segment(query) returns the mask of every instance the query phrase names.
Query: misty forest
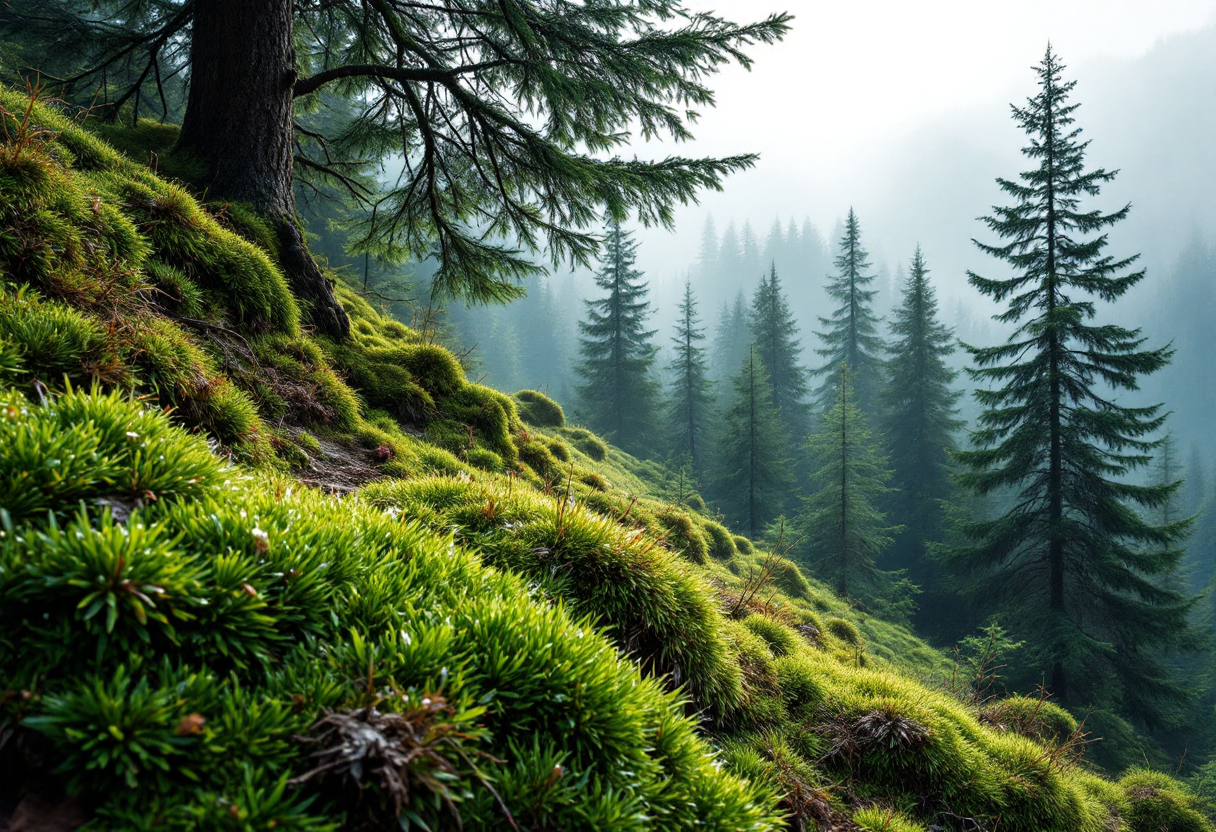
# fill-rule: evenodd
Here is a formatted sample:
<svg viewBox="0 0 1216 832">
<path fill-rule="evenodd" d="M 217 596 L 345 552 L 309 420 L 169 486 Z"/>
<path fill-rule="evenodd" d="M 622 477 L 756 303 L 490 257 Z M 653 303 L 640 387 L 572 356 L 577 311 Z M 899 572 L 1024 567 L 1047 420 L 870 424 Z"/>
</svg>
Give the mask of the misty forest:
<svg viewBox="0 0 1216 832">
<path fill-rule="evenodd" d="M 1055 24 L 989 21 L 988 63 L 957 62 L 958 108 L 914 99 L 900 117 L 865 73 L 792 70 L 816 51 L 863 34 L 823 17 L 833 4 L 667 0 L 0 0 L 0 832 L 159 830 L 866 830 L 874 832 L 1212 832 L 1216 826 L 1216 308 L 1215 7 L 1202 26 L 1164 15 L 1130 47 L 1100 4 L 1071 0 Z M 869 3 L 876 34 L 902 38 L 895 3 Z M 891 53 L 883 85 L 921 71 Z M 832 88 L 847 110 L 796 100 Z M 942 3 L 926 4 L 924 26 L 941 30 Z"/>
</svg>

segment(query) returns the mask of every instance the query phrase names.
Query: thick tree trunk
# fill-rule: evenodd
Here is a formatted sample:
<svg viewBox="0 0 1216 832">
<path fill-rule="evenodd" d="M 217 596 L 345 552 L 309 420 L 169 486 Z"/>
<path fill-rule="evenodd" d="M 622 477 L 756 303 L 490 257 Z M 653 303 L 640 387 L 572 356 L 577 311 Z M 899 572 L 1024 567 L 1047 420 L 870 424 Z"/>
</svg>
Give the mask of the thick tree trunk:
<svg viewBox="0 0 1216 832">
<path fill-rule="evenodd" d="M 292 39 L 293 0 L 196 0 L 192 32 L 190 89 L 179 146 L 198 155 L 208 169 L 208 197 L 248 202 L 273 225 L 279 239 L 280 262 L 298 298 L 308 307 L 312 323 L 324 334 L 340 338 L 349 334 L 349 321 L 326 279 L 310 255 L 296 222 L 292 185 L 294 136 L 293 121 L 294 51 Z"/>
</svg>

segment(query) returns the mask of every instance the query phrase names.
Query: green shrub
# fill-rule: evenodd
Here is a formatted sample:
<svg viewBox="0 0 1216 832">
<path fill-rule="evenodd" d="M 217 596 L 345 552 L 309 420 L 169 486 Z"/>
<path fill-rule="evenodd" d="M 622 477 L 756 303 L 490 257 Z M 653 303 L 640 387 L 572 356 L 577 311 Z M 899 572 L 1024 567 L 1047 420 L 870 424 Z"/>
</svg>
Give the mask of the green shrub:
<svg viewBox="0 0 1216 832">
<path fill-rule="evenodd" d="M 527 424 L 544 428 L 558 428 L 565 426 L 565 418 L 563 410 L 559 404 L 543 394 L 534 390 L 520 390 L 513 395 L 519 409 L 520 418 Z"/>
</svg>

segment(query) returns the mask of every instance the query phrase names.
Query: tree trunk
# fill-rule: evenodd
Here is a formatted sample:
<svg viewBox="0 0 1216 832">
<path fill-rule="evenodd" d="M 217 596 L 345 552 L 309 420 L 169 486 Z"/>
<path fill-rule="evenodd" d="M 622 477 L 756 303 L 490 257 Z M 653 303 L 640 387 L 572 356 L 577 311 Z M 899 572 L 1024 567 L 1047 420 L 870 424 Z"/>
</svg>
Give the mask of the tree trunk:
<svg viewBox="0 0 1216 832">
<path fill-rule="evenodd" d="M 292 184 L 294 136 L 293 120 L 294 52 L 292 37 L 293 0 L 196 0 L 192 31 L 190 91 L 178 146 L 197 155 L 208 169 L 207 197 L 246 202 L 271 223 L 278 237 L 280 263 L 298 299 L 304 303 L 314 326 L 321 332 L 339 339 L 349 334 L 349 320 L 333 293 L 332 288 L 310 255 L 296 221 Z"/>
</svg>

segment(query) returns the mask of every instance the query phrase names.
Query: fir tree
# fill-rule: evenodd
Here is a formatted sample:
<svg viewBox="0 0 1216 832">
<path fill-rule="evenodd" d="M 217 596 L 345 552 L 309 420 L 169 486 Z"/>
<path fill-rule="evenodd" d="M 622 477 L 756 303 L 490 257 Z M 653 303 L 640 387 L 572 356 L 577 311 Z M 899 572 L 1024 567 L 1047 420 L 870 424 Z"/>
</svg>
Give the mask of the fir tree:
<svg viewBox="0 0 1216 832">
<path fill-rule="evenodd" d="M 1178 484 L 1132 485 L 1124 477 L 1148 464 L 1162 440 L 1152 438 L 1166 419 L 1159 405 L 1134 407 L 1119 402 L 1120 391 L 1137 391 L 1139 378 L 1168 364 L 1170 349 L 1144 349 L 1141 331 L 1090 322 L 1097 314 L 1095 299 L 1115 301 L 1143 278 L 1144 271 L 1128 271 L 1136 256 L 1117 260 L 1104 253 L 1107 229 L 1127 216 L 1130 205 L 1110 214 L 1081 210 L 1082 197 L 1095 196 L 1116 172 L 1084 169 L 1086 142 L 1080 142 L 1068 98 L 1076 82 L 1062 81 L 1063 68 L 1049 46 L 1038 72 L 1040 90 L 1013 115 L 1030 140 L 1023 152 L 1035 166 L 1015 180 L 996 180 L 1013 203 L 983 221 L 1005 244 L 977 246 L 1010 265 L 1014 276 L 1001 280 L 969 274 L 971 285 L 1009 308 L 996 319 L 1017 327 L 1005 345 L 969 349 L 976 367 L 969 371 L 975 381 L 992 386 L 975 393 L 983 409 L 972 449 L 957 454 L 965 469 L 958 482 L 980 494 L 1009 491 L 1014 496 L 1002 516 L 963 524 L 968 544 L 954 549 L 950 560 L 975 578 L 972 590 L 986 604 L 1002 607 L 1035 664 L 1028 676 L 1045 675 L 1049 689 L 1061 704 L 1119 704 L 1124 713 L 1155 725 L 1185 696 L 1162 654 L 1186 642 L 1191 601 L 1161 584 L 1177 564 L 1187 521 L 1164 524 L 1145 519 L 1137 510 L 1160 510 Z"/>
<path fill-rule="evenodd" d="M 963 425 L 956 415 L 959 392 L 951 388 L 958 374 L 946 364 L 954 349 L 952 332 L 940 323 L 937 302 L 921 250 L 917 247 L 903 288 L 901 304 L 893 312 L 891 324 L 891 357 L 887 363 L 888 379 L 881 398 L 885 441 L 893 475 L 891 484 L 895 490 L 889 502 L 892 517 L 906 527 L 893 548 L 892 562 L 908 570 L 913 580 L 924 587 L 936 577 L 924 557 L 926 541 L 939 539 L 942 519 L 941 503 L 950 493 L 948 449 L 954 446 L 954 435 Z"/>
<path fill-rule="evenodd" d="M 758 356 L 769 378 L 773 393 L 773 401 L 786 434 L 798 447 L 804 442 L 809 432 L 810 422 L 810 409 L 806 401 L 808 392 L 807 371 L 799 362 L 801 351 L 797 324 L 782 291 L 776 268 L 774 263 L 768 275 L 763 278 L 753 297 L 749 320 L 752 339 Z"/>
<path fill-rule="evenodd" d="M 857 379 L 856 400 L 863 413 L 873 416 L 881 379 L 883 346 L 878 334 L 878 317 L 871 311 L 876 291 L 867 288 L 875 276 L 867 273 L 870 267 L 869 257 L 861 242 L 859 222 L 851 207 L 840 242 L 840 252 L 835 261 L 837 274 L 831 278 L 827 288 L 828 296 L 840 305 L 830 317 L 819 318 L 824 331 L 819 333 L 824 346 L 816 352 L 827 360 L 813 375 L 824 377 L 823 385 L 816 391 L 818 409 L 821 413 L 832 407 L 836 397 L 835 387 L 839 365 L 846 364 Z"/>
<path fill-rule="evenodd" d="M 729 380 L 731 369 L 740 367 L 746 359 L 751 346 L 752 340 L 745 299 L 741 291 L 736 294 L 733 303 L 722 306 L 711 349 L 711 378 L 716 382 Z"/>
<path fill-rule="evenodd" d="M 753 348 L 749 352 L 738 375 L 733 378 L 734 393 L 731 405 L 724 415 L 722 436 L 717 454 L 718 470 L 713 492 L 729 521 L 753 538 L 757 537 L 768 522 L 776 516 L 778 503 L 788 493 L 792 480 L 785 452 L 788 444 L 773 404 L 770 385 L 762 363 Z"/>
<path fill-rule="evenodd" d="M 855 375 L 842 363 L 835 380 L 836 401 L 808 442 L 818 467 L 813 476 L 816 492 L 805 500 L 799 530 L 803 535 L 802 555 L 816 575 L 833 587 L 842 598 L 858 600 L 886 616 L 906 617 L 913 608 L 914 587 L 898 573 L 883 572 L 875 562 L 891 544 L 899 528 L 889 526 L 876 504 L 888 491 L 889 472 L 856 402 L 853 387 Z"/>
<path fill-rule="evenodd" d="M 609 224 L 602 266 L 594 282 L 608 294 L 600 299 L 585 301 L 588 319 L 580 323 L 582 360 L 577 369 L 583 382 L 577 389 L 580 416 L 588 426 L 604 435 L 626 451 L 640 455 L 653 453 L 658 401 L 658 385 L 652 373 L 656 351 L 652 341 L 655 331 L 643 328 L 651 309 L 646 298 L 649 290 L 642 273 L 634 268 L 637 245 L 630 232 L 623 231 L 617 221 Z"/>
<path fill-rule="evenodd" d="M 696 311 L 697 306 L 690 282 L 686 281 L 683 301 L 679 305 L 679 317 L 673 342 L 675 352 L 669 368 L 674 379 L 668 422 L 672 456 L 679 458 L 686 457 L 694 472 L 703 472 L 708 453 L 707 438 L 713 411 L 712 383 L 708 377 L 704 347 L 705 335 Z"/>
</svg>

